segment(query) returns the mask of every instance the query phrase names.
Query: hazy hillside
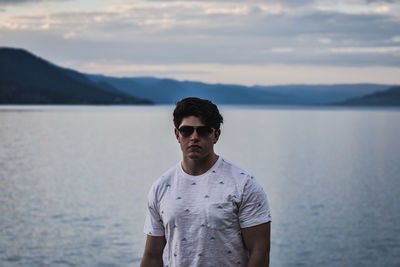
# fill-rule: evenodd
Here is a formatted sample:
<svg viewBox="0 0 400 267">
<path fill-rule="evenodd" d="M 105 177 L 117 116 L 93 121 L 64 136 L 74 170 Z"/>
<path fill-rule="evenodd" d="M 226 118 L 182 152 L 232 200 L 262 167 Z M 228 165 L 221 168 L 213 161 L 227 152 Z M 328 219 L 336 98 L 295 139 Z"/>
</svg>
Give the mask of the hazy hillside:
<svg viewBox="0 0 400 267">
<path fill-rule="evenodd" d="M 0 48 L 0 104 L 147 104 L 151 103 L 160 104 L 173 104 L 185 97 L 194 96 L 209 99 L 218 104 L 273 105 L 321 105 L 334 103 L 340 105 L 397 105 L 397 94 L 392 91 L 385 91 L 391 86 L 376 84 L 346 84 L 324 85 L 293 85 L 271 86 L 247 86 L 227 84 L 209 84 L 192 81 L 179 81 L 171 79 L 163 79 L 148 77 L 124 78 L 109 77 L 101 75 L 83 74 L 73 70 L 59 67 L 24 50 L 9 48 Z"/>
<path fill-rule="evenodd" d="M 161 79 L 148 77 L 130 78 L 120 78 L 108 77 L 97 75 L 88 75 L 93 81 L 104 81 L 110 84 L 128 94 L 134 94 L 151 100 L 158 104 L 173 104 L 184 97 L 195 96 L 209 99 L 218 104 L 282 104 L 287 101 L 284 95 L 277 92 L 272 93 L 257 89 L 253 90 L 247 87 L 238 85 L 216 84 L 207 84 L 199 82 L 181 81 L 170 79 Z"/>
<path fill-rule="evenodd" d="M 400 86 L 395 86 L 397 87 L 392 87 L 387 90 L 379 92 L 376 92 L 359 98 L 355 98 L 339 103 L 342 105 L 346 105 L 369 106 L 400 106 Z"/>
<path fill-rule="evenodd" d="M 238 85 L 220 84 L 208 84 L 199 82 L 187 81 L 179 81 L 171 79 L 161 79 L 149 77 L 127 78 L 118 78 L 99 75 L 88 75 L 88 77 L 94 81 L 103 81 L 108 83 L 126 93 L 149 99 L 158 104 L 172 104 L 184 97 L 189 96 L 196 96 L 208 98 L 219 104 L 257 104 L 261 105 L 265 104 L 284 105 L 302 105 L 325 104 L 343 101 L 351 98 L 358 97 L 378 91 L 387 89 L 389 85 L 371 84 L 348 84 L 326 85 L 293 85 L 271 86 L 254 86 L 250 87 Z"/>
<path fill-rule="evenodd" d="M 3 104 L 141 104 L 150 103 L 150 101 L 137 98 L 119 91 L 119 90 L 105 83 L 98 84 L 92 81 L 85 76 L 75 71 L 61 68 L 54 65 L 24 50 L 9 48 L 0 48 L 0 103 Z"/>
</svg>

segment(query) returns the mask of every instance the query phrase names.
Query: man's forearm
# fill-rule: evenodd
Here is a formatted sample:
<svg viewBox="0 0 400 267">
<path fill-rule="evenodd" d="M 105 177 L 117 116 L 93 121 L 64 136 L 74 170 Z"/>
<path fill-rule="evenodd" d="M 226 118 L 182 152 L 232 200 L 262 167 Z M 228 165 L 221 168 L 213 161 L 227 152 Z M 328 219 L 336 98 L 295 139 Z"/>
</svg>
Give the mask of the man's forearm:
<svg viewBox="0 0 400 267">
<path fill-rule="evenodd" d="M 148 256 L 144 255 L 146 256 L 143 256 L 140 266 L 141 267 L 162 267 L 163 265 L 163 263 L 162 258 L 156 258 Z"/>
<path fill-rule="evenodd" d="M 248 267 L 269 267 L 269 250 L 268 252 L 264 251 L 253 251 L 255 252 L 251 253 L 250 258 L 248 263 Z"/>
</svg>

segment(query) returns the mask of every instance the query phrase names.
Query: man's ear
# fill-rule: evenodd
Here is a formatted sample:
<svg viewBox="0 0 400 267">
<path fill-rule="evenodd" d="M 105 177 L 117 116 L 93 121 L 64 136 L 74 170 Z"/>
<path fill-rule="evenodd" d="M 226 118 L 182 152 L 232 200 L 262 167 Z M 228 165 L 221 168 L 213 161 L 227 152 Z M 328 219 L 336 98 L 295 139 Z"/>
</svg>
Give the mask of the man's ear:
<svg viewBox="0 0 400 267">
<path fill-rule="evenodd" d="M 178 144 L 180 142 L 179 139 L 179 132 L 176 127 L 175 129 L 174 127 L 174 130 L 175 136 L 178 141 Z"/>
<path fill-rule="evenodd" d="M 221 133 L 221 130 L 219 129 L 214 132 L 215 136 L 215 140 L 214 144 L 216 144 L 218 140 Z"/>
</svg>

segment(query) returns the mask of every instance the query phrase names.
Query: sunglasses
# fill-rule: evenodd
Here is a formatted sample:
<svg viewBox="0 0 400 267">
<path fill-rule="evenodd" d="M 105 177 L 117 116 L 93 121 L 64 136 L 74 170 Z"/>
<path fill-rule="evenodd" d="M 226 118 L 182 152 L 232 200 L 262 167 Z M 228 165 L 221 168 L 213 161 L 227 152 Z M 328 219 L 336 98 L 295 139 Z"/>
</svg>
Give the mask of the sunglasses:
<svg viewBox="0 0 400 267">
<path fill-rule="evenodd" d="M 197 127 L 189 126 L 183 126 L 178 129 L 178 130 L 183 137 L 188 137 L 192 135 L 195 130 L 200 137 L 205 137 L 211 134 L 215 129 L 209 126 L 201 126 Z"/>
</svg>

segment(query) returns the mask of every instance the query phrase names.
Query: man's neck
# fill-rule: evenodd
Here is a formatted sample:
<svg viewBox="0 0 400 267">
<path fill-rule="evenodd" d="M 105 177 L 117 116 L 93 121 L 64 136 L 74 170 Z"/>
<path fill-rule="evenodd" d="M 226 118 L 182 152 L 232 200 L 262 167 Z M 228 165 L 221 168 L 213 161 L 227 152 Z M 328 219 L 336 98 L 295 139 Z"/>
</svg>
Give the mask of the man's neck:
<svg viewBox="0 0 400 267">
<path fill-rule="evenodd" d="M 208 171 L 217 161 L 219 157 L 219 156 L 214 153 L 208 157 L 201 159 L 197 159 L 183 158 L 182 163 L 182 167 L 184 171 L 190 175 L 196 176 L 201 175 Z"/>
</svg>

